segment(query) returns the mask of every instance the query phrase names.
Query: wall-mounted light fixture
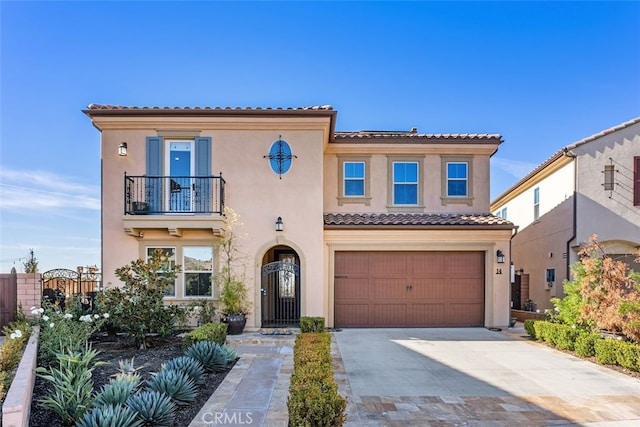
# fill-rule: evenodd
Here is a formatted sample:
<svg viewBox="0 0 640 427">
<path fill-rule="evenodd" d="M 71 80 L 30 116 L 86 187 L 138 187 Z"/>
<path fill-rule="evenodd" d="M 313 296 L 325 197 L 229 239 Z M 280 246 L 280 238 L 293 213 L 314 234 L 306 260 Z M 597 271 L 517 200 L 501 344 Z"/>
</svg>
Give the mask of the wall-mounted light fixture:
<svg viewBox="0 0 640 427">
<path fill-rule="evenodd" d="M 275 224 L 275 230 L 278 231 L 283 231 L 283 221 L 281 217 L 278 217 Z"/>
<path fill-rule="evenodd" d="M 118 147 L 118 155 L 121 156 L 127 156 L 127 142 L 124 142 L 124 141 L 120 143 Z"/>
<path fill-rule="evenodd" d="M 503 253 L 502 251 L 498 249 L 496 253 L 497 263 L 501 264 L 505 262 L 505 258 Z"/>
</svg>

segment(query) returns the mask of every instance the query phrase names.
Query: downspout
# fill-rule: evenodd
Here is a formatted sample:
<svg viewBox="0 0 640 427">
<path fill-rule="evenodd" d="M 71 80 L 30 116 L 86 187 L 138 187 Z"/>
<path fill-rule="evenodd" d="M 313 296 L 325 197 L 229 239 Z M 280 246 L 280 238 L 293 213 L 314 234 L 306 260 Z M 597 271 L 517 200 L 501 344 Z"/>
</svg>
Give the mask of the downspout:
<svg viewBox="0 0 640 427">
<path fill-rule="evenodd" d="M 571 244 L 575 239 L 577 235 L 577 190 L 578 168 L 578 157 L 567 148 L 566 147 L 563 149 L 565 157 L 566 156 L 574 159 L 574 187 L 573 196 L 572 219 L 572 235 L 570 239 L 566 242 L 566 280 L 570 280 L 571 269 L 570 258 Z"/>
</svg>

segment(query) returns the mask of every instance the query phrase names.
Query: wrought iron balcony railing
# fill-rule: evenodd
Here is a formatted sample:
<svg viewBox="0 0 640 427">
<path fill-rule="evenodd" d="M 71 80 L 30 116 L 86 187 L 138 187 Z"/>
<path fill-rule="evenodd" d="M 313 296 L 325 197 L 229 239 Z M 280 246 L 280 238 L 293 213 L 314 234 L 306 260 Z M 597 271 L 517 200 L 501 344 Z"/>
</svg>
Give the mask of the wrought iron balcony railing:
<svg viewBox="0 0 640 427">
<path fill-rule="evenodd" d="M 130 176 L 125 173 L 124 182 L 124 215 L 190 214 L 222 214 L 224 209 L 224 196 L 225 182 L 221 174 L 217 176 Z"/>
</svg>

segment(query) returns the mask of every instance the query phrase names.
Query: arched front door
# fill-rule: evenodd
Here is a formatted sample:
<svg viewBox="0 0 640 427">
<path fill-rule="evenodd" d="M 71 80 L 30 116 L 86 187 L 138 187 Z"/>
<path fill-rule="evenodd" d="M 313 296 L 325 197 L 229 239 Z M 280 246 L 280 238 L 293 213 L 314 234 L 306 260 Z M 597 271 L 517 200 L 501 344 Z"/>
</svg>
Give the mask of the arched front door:
<svg viewBox="0 0 640 427">
<path fill-rule="evenodd" d="M 270 250 L 265 256 L 262 268 L 261 289 L 262 299 L 261 297 L 262 327 L 298 326 L 300 317 L 300 273 L 299 258 L 297 254 L 292 248 L 285 246 L 278 246 Z"/>
</svg>

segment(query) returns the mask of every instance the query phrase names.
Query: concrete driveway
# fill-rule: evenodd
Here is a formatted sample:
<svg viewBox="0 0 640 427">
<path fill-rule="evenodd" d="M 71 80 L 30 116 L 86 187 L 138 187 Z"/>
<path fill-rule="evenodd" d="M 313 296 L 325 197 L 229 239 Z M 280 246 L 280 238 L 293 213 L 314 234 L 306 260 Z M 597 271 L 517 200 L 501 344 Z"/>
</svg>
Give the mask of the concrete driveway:
<svg viewBox="0 0 640 427">
<path fill-rule="evenodd" d="M 547 425 L 640 426 L 640 380 L 522 338 L 525 334 L 521 326 L 502 333 L 480 328 L 405 329 L 346 329 L 334 333 L 336 345 L 336 377 L 342 393 L 349 395 L 347 426 L 430 426 L 543 426 Z"/>
</svg>

